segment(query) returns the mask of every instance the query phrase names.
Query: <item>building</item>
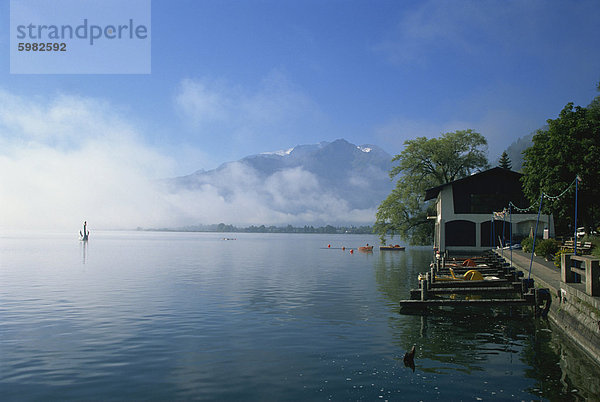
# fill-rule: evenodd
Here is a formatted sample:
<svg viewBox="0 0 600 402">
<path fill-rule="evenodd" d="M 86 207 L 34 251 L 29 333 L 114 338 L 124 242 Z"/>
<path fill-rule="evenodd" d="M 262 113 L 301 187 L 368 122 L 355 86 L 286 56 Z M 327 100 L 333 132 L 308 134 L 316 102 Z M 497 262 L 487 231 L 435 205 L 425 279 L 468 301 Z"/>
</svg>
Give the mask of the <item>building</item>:
<svg viewBox="0 0 600 402">
<path fill-rule="evenodd" d="M 442 252 L 478 252 L 499 245 L 499 238 L 509 241 L 509 216 L 495 218 L 492 225 L 493 213 L 508 209 L 510 202 L 518 208 L 528 208 L 530 204 L 523 194 L 520 178 L 523 174 L 498 167 L 426 190 L 425 201 L 436 199 L 436 208 L 434 246 Z M 514 239 L 522 239 L 535 230 L 538 210 L 523 213 L 511 207 L 512 234 Z M 538 228 L 538 235 L 542 235 L 545 229 L 550 238 L 554 236 L 554 224 L 552 215 L 541 215 Z"/>
</svg>

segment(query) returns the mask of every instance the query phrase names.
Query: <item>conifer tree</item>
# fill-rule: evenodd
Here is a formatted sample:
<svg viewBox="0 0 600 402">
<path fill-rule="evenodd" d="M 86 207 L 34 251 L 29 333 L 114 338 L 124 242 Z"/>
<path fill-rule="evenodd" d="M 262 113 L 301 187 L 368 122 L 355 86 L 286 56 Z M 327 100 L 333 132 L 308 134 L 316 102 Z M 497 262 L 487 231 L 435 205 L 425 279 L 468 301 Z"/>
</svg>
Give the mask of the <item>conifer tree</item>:
<svg viewBox="0 0 600 402">
<path fill-rule="evenodd" d="M 498 166 L 502 168 L 510 170 L 511 168 L 512 170 L 512 163 L 506 151 L 504 151 L 500 157 Z"/>
</svg>

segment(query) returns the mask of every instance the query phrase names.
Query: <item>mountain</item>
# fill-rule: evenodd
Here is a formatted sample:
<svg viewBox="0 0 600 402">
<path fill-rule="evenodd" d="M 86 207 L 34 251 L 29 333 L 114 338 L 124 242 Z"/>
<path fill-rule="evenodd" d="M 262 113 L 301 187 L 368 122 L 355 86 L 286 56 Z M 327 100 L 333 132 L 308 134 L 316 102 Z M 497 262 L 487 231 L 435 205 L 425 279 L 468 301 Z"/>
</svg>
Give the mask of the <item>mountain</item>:
<svg viewBox="0 0 600 402">
<path fill-rule="evenodd" d="M 377 146 L 370 144 L 357 146 L 343 139 L 308 145 L 300 145 L 284 150 L 248 156 L 238 161 L 225 163 L 215 169 L 207 171 L 201 170 L 189 175 L 167 180 L 172 194 L 196 194 L 199 201 L 203 194 L 235 209 L 231 215 L 212 219 L 235 224 L 252 223 L 372 223 L 377 206 L 393 190 L 393 183 L 389 178 L 392 156 Z"/>
<path fill-rule="evenodd" d="M 529 134 L 518 139 L 509 146 L 506 151 L 512 163 L 512 171 L 520 171 L 522 168 L 524 159 L 523 156 L 523 152 L 528 148 L 533 145 L 533 136 L 536 134 L 537 130 Z M 541 128 L 541 130 L 545 130 L 549 127 L 546 125 Z"/>
<path fill-rule="evenodd" d="M 533 143 L 532 140 L 534 133 L 532 133 L 526 136 L 521 137 L 511 144 L 506 150 L 509 158 L 512 163 L 512 171 L 520 171 L 523 165 L 523 151 L 530 147 Z"/>
</svg>

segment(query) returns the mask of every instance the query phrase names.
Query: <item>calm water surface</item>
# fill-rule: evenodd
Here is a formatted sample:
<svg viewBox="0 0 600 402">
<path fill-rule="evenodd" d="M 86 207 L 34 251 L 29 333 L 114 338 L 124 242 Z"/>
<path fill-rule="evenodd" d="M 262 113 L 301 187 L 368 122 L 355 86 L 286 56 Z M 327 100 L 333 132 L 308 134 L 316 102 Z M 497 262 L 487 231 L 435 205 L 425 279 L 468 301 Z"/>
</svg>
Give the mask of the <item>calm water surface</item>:
<svg viewBox="0 0 600 402">
<path fill-rule="evenodd" d="M 597 369 L 564 342 L 546 322 L 506 314 L 486 315 L 447 314 L 423 317 L 399 315 L 398 304 L 416 284 L 416 275 L 429 267 L 429 248 L 409 248 L 404 252 L 350 253 L 339 248 L 378 243 L 373 236 L 345 235 L 296 235 L 120 232 L 96 232 L 86 245 L 70 234 L 0 234 L 0 399 L 5 400 L 142 400 L 202 399 L 211 400 L 534 400 L 578 400 L 598 398 L 600 391 Z M 404 367 L 402 356 L 413 344 L 417 346 L 416 371 Z M 223 236 L 237 238 L 225 242 Z"/>
</svg>

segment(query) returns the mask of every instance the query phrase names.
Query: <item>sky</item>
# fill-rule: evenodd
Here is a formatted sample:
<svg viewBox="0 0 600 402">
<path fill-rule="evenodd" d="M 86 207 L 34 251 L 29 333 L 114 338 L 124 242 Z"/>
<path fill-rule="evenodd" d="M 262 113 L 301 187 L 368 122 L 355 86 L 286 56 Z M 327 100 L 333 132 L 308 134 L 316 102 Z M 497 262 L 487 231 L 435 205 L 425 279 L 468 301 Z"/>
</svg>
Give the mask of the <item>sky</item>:
<svg viewBox="0 0 600 402">
<path fill-rule="evenodd" d="M 147 74 L 10 74 L 10 0 L 0 0 L 0 52 L 3 58 L 0 69 L 0 227 L 71 226 L 83 216 L 111 216 L 98 225 L 106 227 L 172 224 L 178 208 L 152 184 L 157 179 L 185 175 L 201 169 L 207 170 L 248 155 L 343 138 L 355 144 L 376 144 L 393 155 L 402 152 L 404 141 L 418 136 L 435 137 L 445 132 L 472 128 L 487 137 L 492 165 L 512 142 L 543 126 L 569 102 L 585 106 L 598 94 L 600 75 L 600 5 L 598 1 L 457 1 L 219 0 L 152 0 L 151 5 L 151 72 Z"/>
</svg>

